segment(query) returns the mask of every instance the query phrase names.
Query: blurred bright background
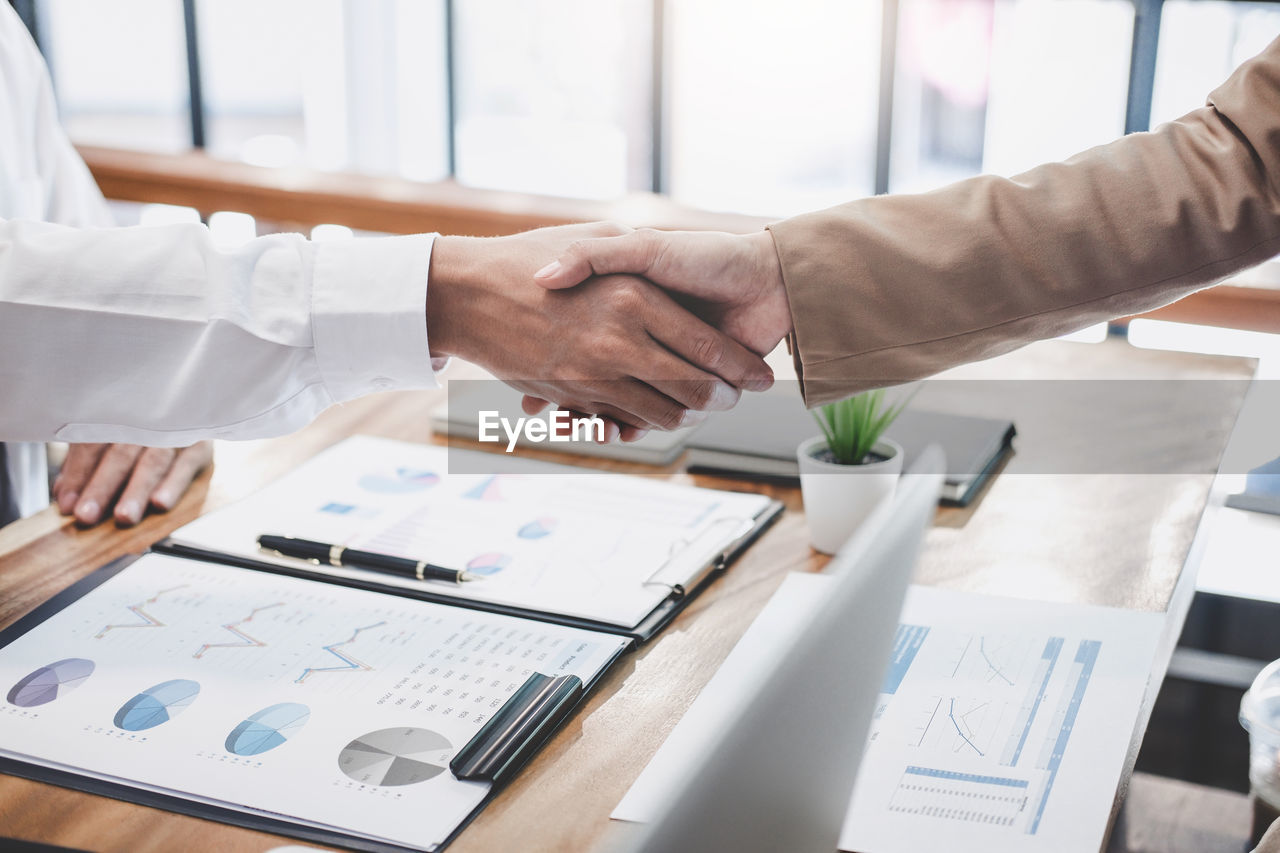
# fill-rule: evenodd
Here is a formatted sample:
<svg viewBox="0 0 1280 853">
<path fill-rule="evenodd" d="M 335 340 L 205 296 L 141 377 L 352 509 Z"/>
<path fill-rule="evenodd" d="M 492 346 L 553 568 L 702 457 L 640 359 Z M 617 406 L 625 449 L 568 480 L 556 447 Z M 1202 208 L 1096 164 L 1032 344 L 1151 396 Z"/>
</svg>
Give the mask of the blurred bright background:
<svg viewBox="0 0 1280 853">
<path fill-rule="evenodd" d="M 658 190 L 701 208 L 782 216 L 868 194 L 874 190 L 881 38 L 881 0 L 664 0 L 661 37 L 655 41 L 655 0 L 458 0 L 453 5 L 454 142 L 456 179 L 472 186 L 586 198 L 613 198 L 631 190 Z M 266 165 L 296 164 L 431 180 L 448 177 L 450 123 L 445 1 L 433 0 L 200 0 L 196 4 L 209 153 Z M 898 26 L 889 191 L 920 191 L 979 172 L 1010 174 L 1122 135 L 1135 11 L 1130 0 L 901 0 Z M 41 41 L 49 57 L 65 122 L 76 141 L 170 151 L 189 147 L 187 75 L 182 6 L 178 0 L 38 0 Z M 1190 111 L 1240 63 L 1280 33 L 1280 7 L 1265 3 L 1168 0 L 1164 5 L 1152 114 L 1153 125 Z"/>
<path fill-rule="evenodd" d="M 471 187 L 586 199 L 614 199 L 633 192 L 657 192 L 694 208 L 781 217 L 882 191 L 920 192 L 981 172 L 1009 175 L 1114 139 L 1125 132 L 1137 16 L 1131 0 L 584 0 L 192 0 L 204 120 L 204 147 L 212 156 L 266 166 L 297 166 L 433 181 L 450 178 Z M 155 151 L 186 151 L 193 141 L 183 0 L 31 0 L 65 123 L 76 142 Z M 1163 0 L 1149 122 L 1153 127 L 1203 105 L 1207 93 L 1280 32 L 1280 4 L 1205 0 Z M 228 242 L 254 235 L 254 219 L 230 212 L 209 219 L 220 239 Z M 131 215 L 146 221 L 192 218 L 195 212 L 152 205 Z M 1272 262 L 1244 277 L 1251 287 L 1280 285 L 1280 264 Z M 882 55 L 884 9 L 897 9 L 889 56 Z M 350 229 L 321 225 L 317 238 L 349 237 Z M 882 92 L 882 67 L 893 85 Z"/>
</svg>

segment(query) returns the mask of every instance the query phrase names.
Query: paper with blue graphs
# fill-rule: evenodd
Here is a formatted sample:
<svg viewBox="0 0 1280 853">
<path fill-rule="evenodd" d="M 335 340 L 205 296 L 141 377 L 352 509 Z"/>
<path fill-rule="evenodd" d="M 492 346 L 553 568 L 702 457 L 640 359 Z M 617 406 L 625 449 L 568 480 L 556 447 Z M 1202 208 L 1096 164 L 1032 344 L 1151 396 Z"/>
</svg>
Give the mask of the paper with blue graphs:
<svg viewBox="0 0 1280 853">
<path fill-rule="evenodd" d="M 576 675 L 589 683 L 624 649 L 623 637 L 150 553 L 0 647 L 0 757 L 218 808 L 379 842 L 430 850 L 447 839 L 488 796 L 489 783 L 457 780 L 448 769 L 449 761 L 532 674 Z"/>
<path fill-rule="evenodd" d="M 905 606 L 890 665 L 840 843 L 840 849 L 880 853 L 941 849 L 957 852 L 1099 850 L 1164 625 L 1163 614 L 1009 599 L 914 586 Z M 831 579 L 821 575 L 792 575 L 787 580 L 690 709 L 614 813 L 615 818 L 644 821 L 679 770 L 681 756 L 699 753 L 691 746 L 722 719 L 724 709 L 741 700 L 742 677 L 777 633 L 804 622 Z"/>
<path fill-rule="evenodd" d="M 621 475 L 493 454 L 355 435 L 320 453 L 300 467 L 240 501 L 199 518 L 174 532 L 173 540 L 213 551 L 307 569 L 314 573 L 422 591 L 422 581 L 345 566 L 312 565 L 262 552 L 256 543 L 261 533 L 286 535 L 430 562 L 480 575 L 484 581 L 461 585 L 429 583 L 433 594 L 634 628 L 670 597 L 671 587 L 699 576 L 706 565 L 752 527 L 771 502 L 767 496 L 700 488 L 668 482 L 665 477 Z"/>
</svg>

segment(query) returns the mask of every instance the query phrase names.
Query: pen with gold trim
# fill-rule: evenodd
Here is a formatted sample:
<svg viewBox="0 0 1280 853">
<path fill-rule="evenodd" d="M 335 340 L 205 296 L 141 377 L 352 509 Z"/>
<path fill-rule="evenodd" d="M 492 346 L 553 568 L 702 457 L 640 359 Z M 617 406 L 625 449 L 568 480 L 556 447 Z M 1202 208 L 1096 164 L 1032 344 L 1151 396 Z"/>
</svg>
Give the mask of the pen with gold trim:
<svg viewBox="0 0 1280 853">
<path fill-rule="evenodd" d="M 482 579 L 482 576 L 461 570 L 445 568 L 431 563 L 308 540 L 276 535 L 261 535 L 258 539 L 259 548 L 286 556 L 339 567 L 350 567 L 387 573 L 422 580 L 435 580 L 458 584 Z"/>
</svg>

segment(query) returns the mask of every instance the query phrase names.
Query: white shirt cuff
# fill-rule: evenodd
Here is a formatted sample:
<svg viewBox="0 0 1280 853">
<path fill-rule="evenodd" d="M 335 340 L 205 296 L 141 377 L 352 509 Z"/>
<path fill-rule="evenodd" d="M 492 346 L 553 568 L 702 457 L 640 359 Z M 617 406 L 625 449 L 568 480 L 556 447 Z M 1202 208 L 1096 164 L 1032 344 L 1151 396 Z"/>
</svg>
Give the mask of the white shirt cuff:
<svg viewBox="0 0 1280 853">
<path fill-rule="evenodd" d="M 344 401 L 378 390 L 438 388 L 435 372 L 438 360 L 431 357 L 427 340 L 426 297 L 433 234 L 325 242 L 315 245 L 312 299 L 312 327 L 316 361 L 326 387 L 335 401 Z"/>
</svg>

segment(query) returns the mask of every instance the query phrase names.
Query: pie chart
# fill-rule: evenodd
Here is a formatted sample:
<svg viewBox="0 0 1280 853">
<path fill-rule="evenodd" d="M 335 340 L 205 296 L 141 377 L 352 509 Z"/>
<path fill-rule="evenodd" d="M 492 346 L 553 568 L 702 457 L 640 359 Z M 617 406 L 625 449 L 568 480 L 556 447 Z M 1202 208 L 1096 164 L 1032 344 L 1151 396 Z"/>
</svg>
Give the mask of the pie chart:
<svg viewBox="0 0 1280 853">
<path fill-rule="evenodd" d="M 185 710 L 198 696 L 201 688 L 196 681 L 178 679 L 164 682 L 147 689 L 126 702 L 116 713 L 113 721 L 116 727 L 128 731 L 142 731 L 161 725 Z"/>
<path fill-rule="evenodd" d="M 436 485 L 440 479 L 439 475 L 430 471 L 408 467 L 399 467 L 391 472 L 366 474 L 359 479 L 359 485 L 367 491 L 384 494 L 401 494 L 422 491 Z"/>
<path fill-rule="evenodd" d="M 284 743 L 305 725 L 310 715 L 309 707 L 296 703 L 280 703 L 265 708 L 251 715 L 232 730 L 225 742 L 226 751 L 236 755 L 251 756 L 266 752 Z"/>
<path fill-rule="evenodd" d="M 17 682 L 9 691 L 6 698 L 9 703 L 19 707 L 34 707 L 46 704 L 81 685 L 94 672 L 95 664 L 88 659 L 72 658 L 58 661 L 39 668 Z"/>
<path fill-rule="evenodd" d="M 429 780 L 445 771 L 452 751 L 452 744 L 438 732 L 419 728 L 390 728 L 371 732 L 350 742 L 339 754 L 338 763 L 343 773 L 353 780 L 364 784 L 387 787 L 409 785 Z"/>
<path fill-rule="evenodd" d="M 507 567 L 511 561 L 511 556 L 498 552 L 489 552 L 475 557 L 466 563 L 466 570 L 481 575 L 488 576 L 497 574 Z"/>
<path fill-rule="evenodd" d="M 554 532 L 558 523 L 557 519 L 553 517 L 540 517 L 523 525 L 519 530 L 517 535 L 521 538 L 530 540 L 544 538 Z"/>
<path fill-rule="evenodd" d="M 470 499 L 484 501 L 497 501 L 502 500 L 499 475 L 492 475 L 482 480 L 474 486 L 466 491 L 463 496 Z"/>
</svg>

